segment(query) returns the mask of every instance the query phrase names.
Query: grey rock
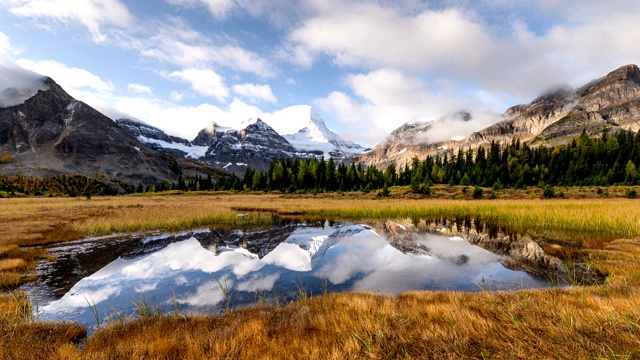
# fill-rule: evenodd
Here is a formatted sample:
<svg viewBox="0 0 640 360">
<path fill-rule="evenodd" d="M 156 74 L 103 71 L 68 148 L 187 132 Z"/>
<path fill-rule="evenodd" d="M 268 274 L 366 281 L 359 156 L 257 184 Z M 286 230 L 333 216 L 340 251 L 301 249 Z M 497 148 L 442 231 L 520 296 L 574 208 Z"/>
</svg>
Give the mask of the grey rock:
<svg viewBox="0 0 640 360">
<path fill-rule="evenodd" d="M 8 175 L 20 173 L 29 176 L 47 176 L 59 174 L 78 174 L 86 176 L 97 176 L 108 180 L 112 178 L 127 181 L 134 184 L 143 183 L 148 185 L 161 181 L 176 181 L 183 168 L 173 156 L 152 150 L 140 143 L 109 118 L 82 102 L 75 100 L 50 78 L 42 78 L 49 90 L 41 90 L 21 104 L 0 109 L 0 154 L 7 154 L 13 157 L 13 164 L 2 166 L 0 173 Z M 196 166 L 191 170 L 198 171 Z"/>
</svg>

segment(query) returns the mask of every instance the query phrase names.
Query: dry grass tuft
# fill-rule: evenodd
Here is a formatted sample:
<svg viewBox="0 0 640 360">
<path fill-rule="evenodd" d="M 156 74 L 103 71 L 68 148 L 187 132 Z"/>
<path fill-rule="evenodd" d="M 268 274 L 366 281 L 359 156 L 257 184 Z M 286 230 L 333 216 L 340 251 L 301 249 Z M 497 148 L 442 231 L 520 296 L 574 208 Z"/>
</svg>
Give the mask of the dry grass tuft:
<svg viewBox="0 0 640 360">
<path fill-rule="evenodd" d="M 125 327 L 103 328 L 87 339 L 83 348 L 76 344 L 86 331 L 78 325 L 34 322 L 30 304 L 23 295 L 15 293 L 0 295 L 0 358 L 21 358 L 152 359 L 178 358 L 183 359 L 222 358 L 264 359 L 426 358 L 497 359 L 530 358 L 544 359 L 605 358 L 640 358 L 640 308 L 636 305 L 640 294 L 640 221 L 640 202 L 626 199 L 502 200 L 489 201 L 373 199 L 361 194 L 312 196 L 244 195 L 198 195 L 95 198 L 90 201 L 65 198 L 43 199 L 0 199 L 0 215 L 5 225 L 0 230 L 0 265 L 0 285 L 10 289 L 24 280 L 24 273 L 32 269 L 34 261 L 45 254 L 37 248 L 21 246 L 73 240 L 86 234 L 108 234 L 113 232 L 178 230 L 209 226 L 253 226 L 278 221 L 280 214 L 302 214 L 306 217 L 351 219 L 417 218 L 462 216 L 494 221 L 512 228 L 530 230 L 542 234 L 582 234 L 572 239 L 584 247 L 580 252 L 555 245 L 546 246 L 547 251 L 584 261 L 608 276 L 602 285 L 558 289 L 471 293 L 451 292 L 409 292 L 396 297 L 373 294 L 330 294 L 292 303 L 283 307 L 262 306 L 234 311 L 216 316 L 158 316 L 133 321 Z M 238 217 L 239 208 L 249 216 Z"/>
<path fill-rule="evenodd" d="M 13 272 L 1 272 L 0 275 L 0 289 L 12 289 L 16 287 L 21 284 L 22 274 Z"/>
<path fill-rule="evenodd" d="M 13 258 L 11 259 L 6 259 L 0 260 L 0 272 L 11 271 L 18 271 L 22 270 L 22 271 L 26 270 L 28 264 L 27 263 L 24 259 L 17 259 Z"/>
</svg>

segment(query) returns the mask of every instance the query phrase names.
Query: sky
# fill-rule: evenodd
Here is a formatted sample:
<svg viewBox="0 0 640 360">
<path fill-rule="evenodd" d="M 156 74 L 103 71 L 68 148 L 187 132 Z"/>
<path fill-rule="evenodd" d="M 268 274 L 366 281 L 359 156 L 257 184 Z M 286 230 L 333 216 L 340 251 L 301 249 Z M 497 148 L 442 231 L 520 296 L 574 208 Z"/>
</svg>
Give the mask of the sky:
<svg viewBox="0 0 640 360">
<path fill-rule="evenodd" d="M 362 145 L 370 147 L 405 122 L 437 119 L 461 110 L 504 112 L 508 107 L 529 101 L 558 85 L 580 86 L 621 66 L 640 62 L 640 3 L 636 0 L 395 0 L 148 0 L 0 0 L 0 66 L 17 66 L 51 77 L 71 95 L 113 118 L 132 117 L 191 140 L 198 131 L 214 122 L 225 124 L 239 122 L 294 105 L 311 105 L 333 131 Z"/>
</svg>

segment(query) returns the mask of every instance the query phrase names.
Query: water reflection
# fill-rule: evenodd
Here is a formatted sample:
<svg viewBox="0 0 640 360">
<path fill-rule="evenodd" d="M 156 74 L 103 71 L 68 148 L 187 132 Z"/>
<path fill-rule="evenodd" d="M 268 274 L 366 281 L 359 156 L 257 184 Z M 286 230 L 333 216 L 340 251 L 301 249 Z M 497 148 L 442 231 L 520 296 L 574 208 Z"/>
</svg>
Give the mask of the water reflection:
<svg viewBox="0 0 640 360">
<path fill-rule="evenodd" d="M 294 298 L 299 287 L 315 295 L 327 291 L 369 291 L 391 294 L 413 289 L 478 291 L 481 287 L 491 289 L 513 289 L 549 286 L 547 281 L 530 277 L 525 272 L 506 269 L 500 262 L 500 256 L 470 244 L 462 238 L 411 232 L 399 224 L 391 231 L 388 225 L 372 225 L 326 222 L 322 226 L 292 225 L 265 230 L 243 231 L 206 231 L 167 237 L 150 237 L 130 244 L 130 248 L 98 271 L 80 280 L 60 298 L 41 301 L 40 316 L 45 319 L 77 320 L 89 326 L 95 322 L 89 304 L 95 305 L 101 317 L 116 310 L 126 315 L 136 313 L 132 301 L 142 293 L 153 303 L 170 312 L 177 305 L 181 312 L 212 312 L 220 310 L 225 299 L 223 288 L 228 287 L 233 307 L 255 303 L 257 291 L 273 301 L 275 295 L 286 300 Z M 37 285 L 41 292 L 49 286 L 45 283 Z M 34 295 L 39 289 L 32 289 Z"/>
</svg>

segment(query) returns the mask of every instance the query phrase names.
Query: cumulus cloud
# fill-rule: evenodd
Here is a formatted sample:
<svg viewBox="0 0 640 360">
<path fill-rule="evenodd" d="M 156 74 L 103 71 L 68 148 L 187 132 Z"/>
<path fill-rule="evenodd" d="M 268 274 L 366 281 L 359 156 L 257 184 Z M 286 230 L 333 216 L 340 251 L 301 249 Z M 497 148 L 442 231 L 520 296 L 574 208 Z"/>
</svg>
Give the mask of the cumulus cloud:
<svg viewBox="0 0 640 360">
<path fill-rule="evenodd" d="M 254 103 L 265 102 L 274 104 L 278 102 L 277 97 L 273 93 L 271 87 L 268 85 L 259 85 L 247 83 L 245 84 L 238 84 L 233 86 L 233 92 L 250 102 Z"/>
<path fill-rule="evenodd" d="M 7 35 L 1 32 L 0 33 L 0 56 L 4 56 L 15 55 L 19 54 L 19 51 L 11 44 L 10 39 Z"/>
<path fill-rule="evenodd" d="M 636 62 L 640 54 L 640 45 L 631 39 L 637 28 L 635 20 L 640 9 L 639 2 L 628 0 L 617 0 L 615 5 L 596 1 L 546 1 L 538 3 L 519 1 L 488 0 L 471 3 L 464 1 L 454 1 L 438 7 L 409 6 L 415 2 L 408 1 L 395 3 L 332 0 L 328 2 L 290 32 L 283 51 L 305 68 L 326 57 L 339 67 L 371 70 L 387 67 L 416 72 L 423 76 L 445 76 L 459 83 L 468 83 L 494 91 L 511 92 L 520 97 L 531 96 L 557 82 L 581 83 L 627 62 Z M 533 28 L 527 21 L 542 22 L 546 25 Z M 502 11 L 504 19 L 497 19 L 496 10 Z M 521 12 L 522 7 L 527 8 L 527 13 Z"/>
<path fill-rule="evenodd" d="M 140 84 L 134 83 L 132 83 L 127 85 L 128 90 L 136 94 L 152 94 L 152 89 L 148 86 Z"/>
<path fill-rule="evenodd" d="M 39 21 L 45 19 L 58 21 L 66 24 L 73 23 L 78 23 L 86 27 L 91 32 L 94 42 L 104 42 L 108 37 L 102 32 L 102 27 L 106 25 L 112 25 L 120 27 L 127 27 L 133 20 L 133 16 L 125 5 L 121 2 L 117 0 L 78 0 L 74 1 L 62 0 L 0 0 L 0 4 L 7 7 L 12 14 L 20 17 L 31 18 Z"/>
<path fill-rule="evenodd" d="M 60 62 L 52 60 L 45 60 L 37 61 L 25 59 L 20 59 L 15 62 L 21 66 L 31 71 L 51 77 L 71 95 L 88 91 L 92 91 L 101 93 L 114 91 L 115 87 L 111 81 L 105 81 L 100 77 L 84 69 L 74 67 L 70 67 Z"/>
<path fill-rule="evenodd" d="M 470 106 L 481 100 L 468 96 L 462 99 L 454 88 L 449 88 L 446 83 L 438 83 L 438 92 L 430 91 L 428 84 L 418 78 L 407 75 L 397 69 L 386 68 L 363 74 L 351 74 L 345 77 L 345 83 L 354 95 L 352 96 L 344 92 L 334 91 L 328 97 L 315 99 L 315 105 L 338 120 L 346 130 L 345 135 L 349 138 L 364 144 L 371 144 L 378 141 L 383 137 L 406 122 L 417 121 L 429 121 Z"/>
<path fill-rule="evenodd" d="M 187 69 L 180 71 L 176 71 L 169 74 L 167 76 L 172 79 L 176 79 L 185 82 L 190 83 L 194 91 L 198 92 L 200 94 L 213 97 L 219 101 L 223 102 L 229 95 L 229 91 L 221 76 L 214 71 L 209 69 Z"/>
<path fill-rule="evenodd" d="M 425 70 L 444 65 L 450 66 L 467 67 L 480 61 L 494 50 L 491 38 L 483 26 L 456 9 L 447 9 L 439 11 L 428 10 L 414 14 L 408 15 L 393 7 L 384 7 L 378 4 L 365 2 L 349 5 L 349 11 L 332 11 L 321 13 L 307 20 L 290 34 L 289 40 L 296 52 L 294 58 L 306 64 L 308 58 L 322 54 L 328 54 L 337 66 L 360 67 L 364 65 L 371 67 L 390 66 L 418 70 Z"/>
<path fill-rule="evenodd" d="M 124 114 L 141 120 L 151 125 L 159 128 L 170 134 L 182 137 L 191 140 L 197 135 L 199 131 L 215 122 L 219 124 L 230 126 L 236 125 L 250 118 L 256 118 L 262 113 L 260 109 L 247 104 L 239 100 L 232 101 L 230 105 L 225 107 L 220 107 L 206 103 L 195 106 L 180 106 L 157 99 L 124 97 L 110 98 L 110 103 L 99 109 L 112 118 L 123 117 Z"/>
</svg>

